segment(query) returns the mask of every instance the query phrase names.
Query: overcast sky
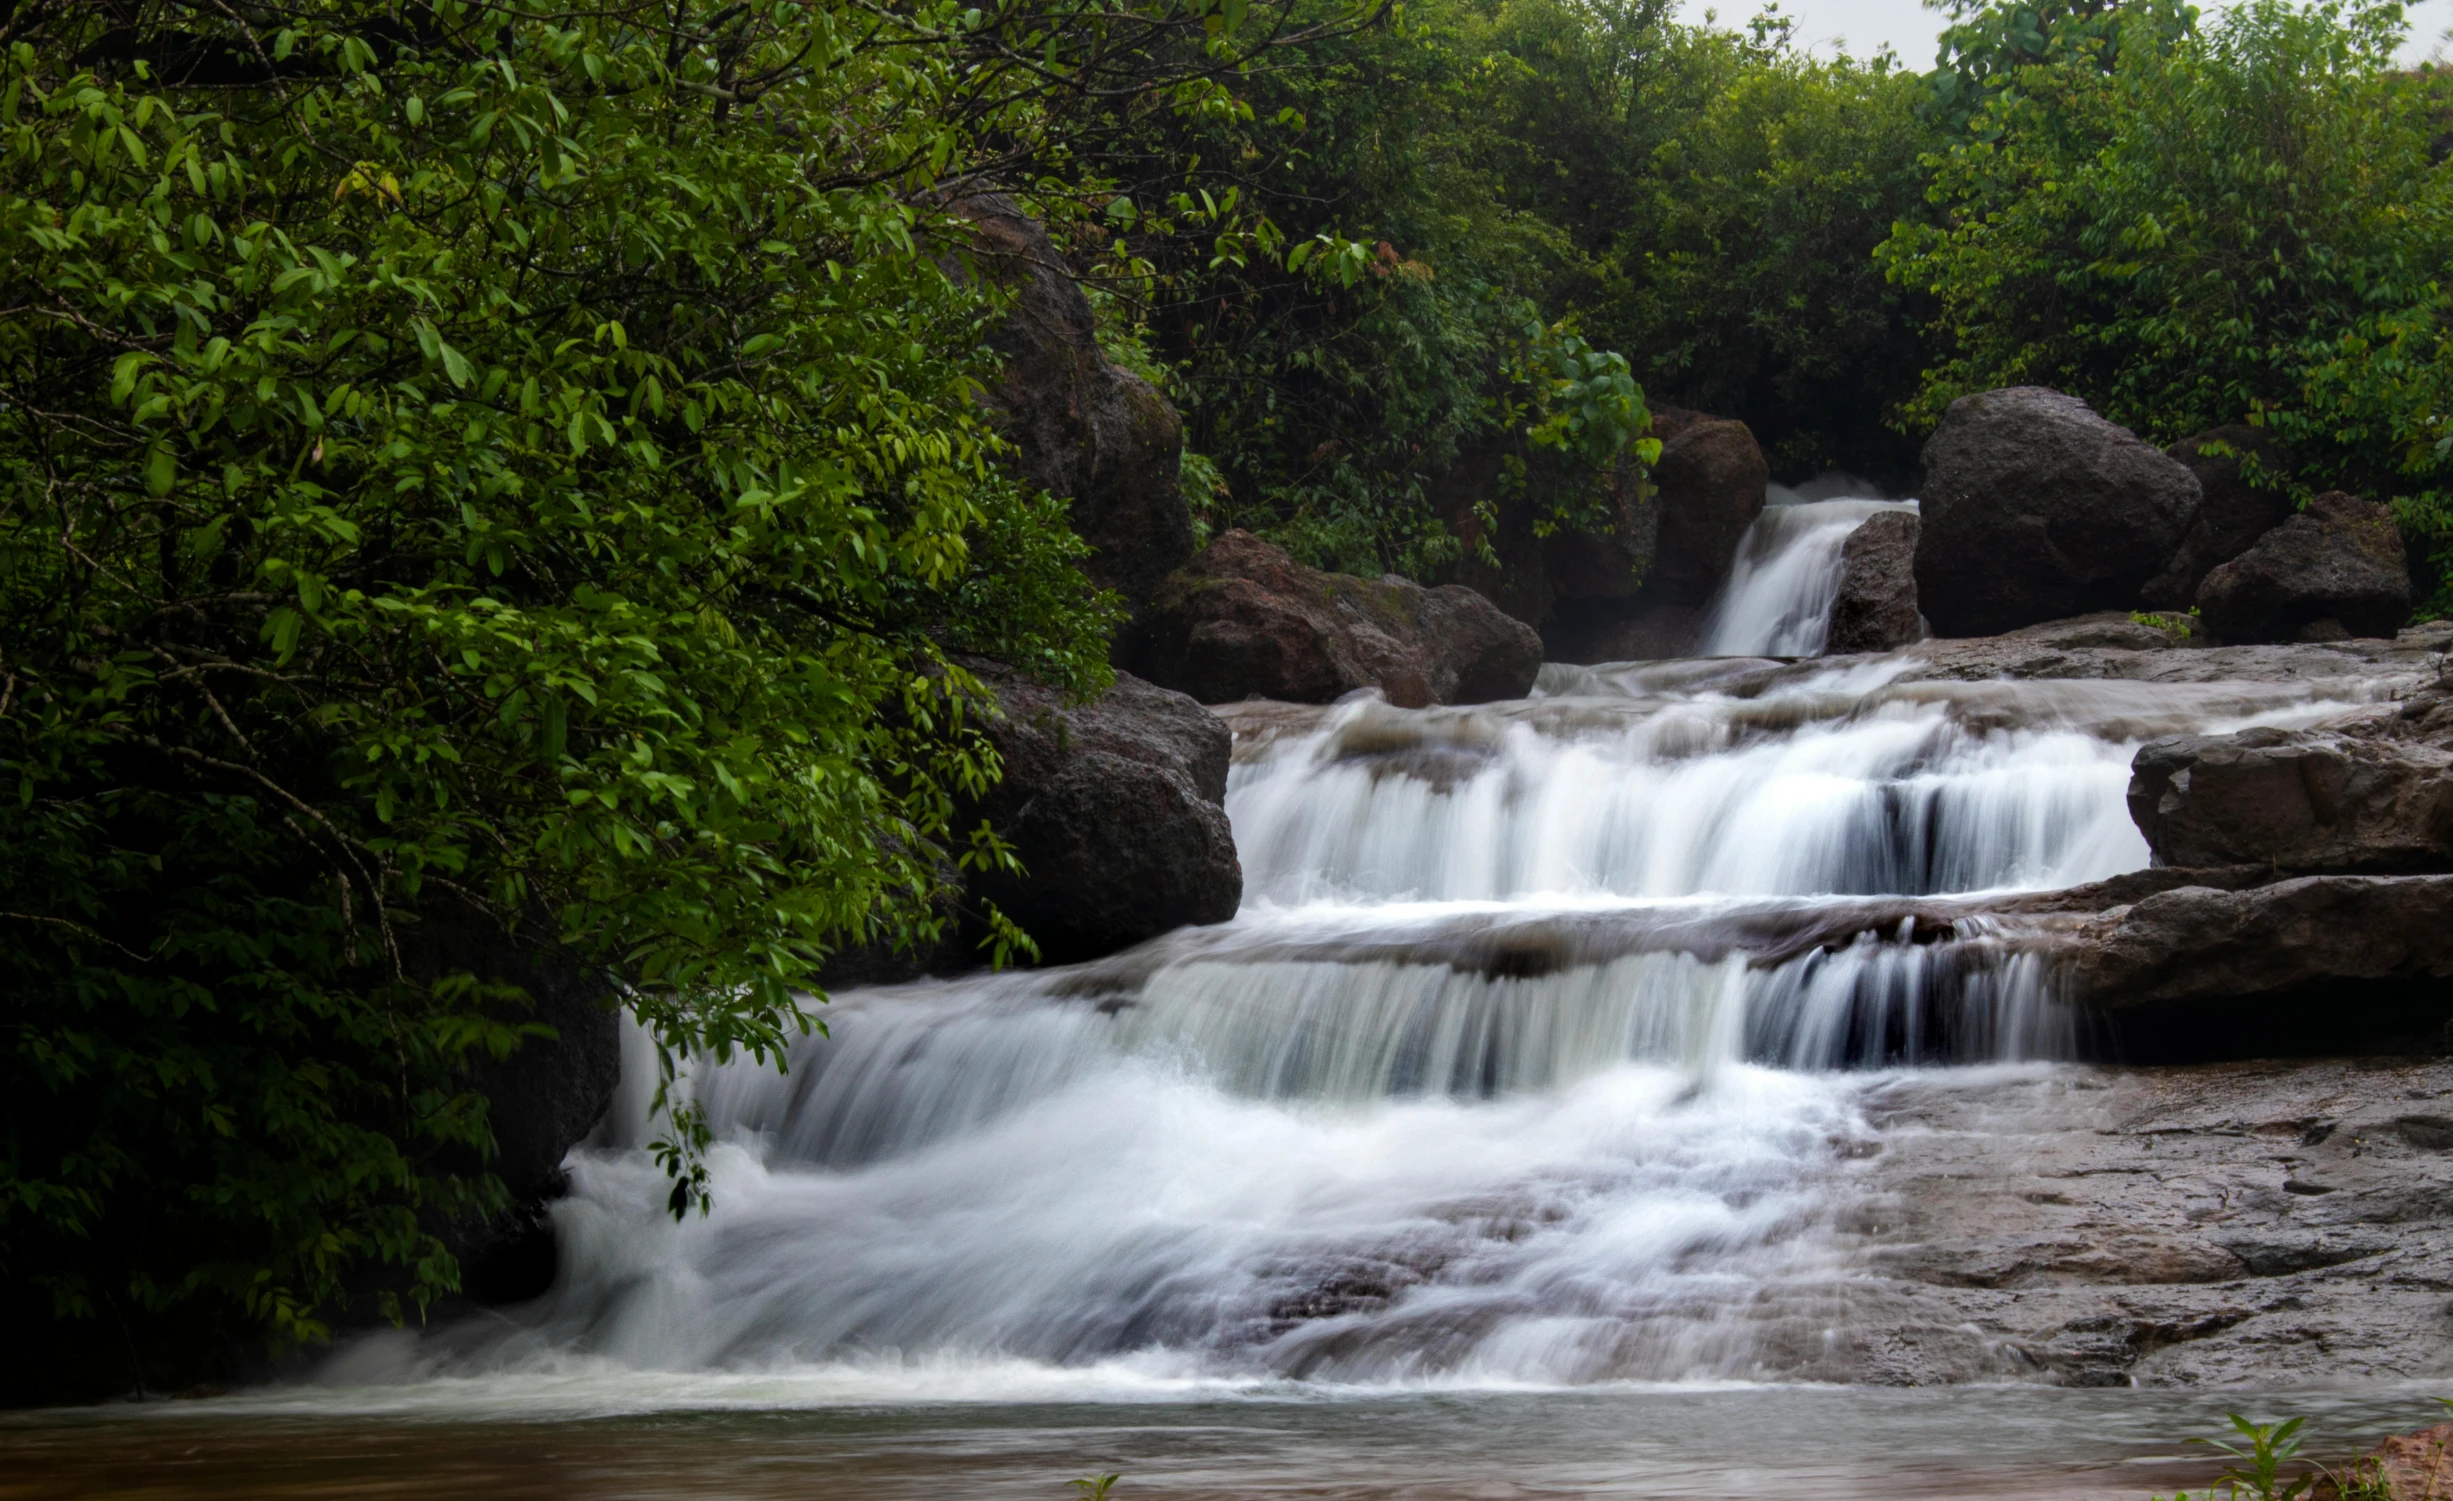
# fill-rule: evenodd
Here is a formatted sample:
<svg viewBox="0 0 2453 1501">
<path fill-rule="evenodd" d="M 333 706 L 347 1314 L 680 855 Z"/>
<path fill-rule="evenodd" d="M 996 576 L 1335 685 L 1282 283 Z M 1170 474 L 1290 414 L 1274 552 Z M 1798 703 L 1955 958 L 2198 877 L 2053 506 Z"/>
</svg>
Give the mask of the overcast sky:
<svg viewBox="0 0 2453 1501">
<path fill-rule="evenodd" d="M 1844 39 L 1848 51 L 1864 57 L 1888 43 L 1907 65 L 1921 70 L 1932 66 L 1942 16 L 1914 0 L 1783 0 L 1782 10 L 1797 20 L 1799 39 L 1828 54 Z M 2445 33 L 2453 23 L 2453 0 L 2424 0 L 2410 7 L 2411 31 L 2403 52 L 2404 60 L 2414 62 L 2446 52 Z M 1751 0 L 1688 0 L 1688 17 L 1699 17 L 1707 7 L 1717 11 L 1722 24 L 1739 25 L 1759 7 Z M 2201 2 L 2202 8 L 2211 12 L 2218 6 Z"/>
</svg>

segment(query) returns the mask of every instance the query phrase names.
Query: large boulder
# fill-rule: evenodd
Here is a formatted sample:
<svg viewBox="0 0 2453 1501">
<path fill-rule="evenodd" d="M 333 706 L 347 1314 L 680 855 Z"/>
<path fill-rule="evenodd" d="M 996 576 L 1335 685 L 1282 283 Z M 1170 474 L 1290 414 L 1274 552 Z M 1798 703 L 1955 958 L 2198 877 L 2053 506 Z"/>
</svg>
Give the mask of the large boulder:
<svg viewBox="0 0 2453 1501">
<path fill-rule="evenodd" d="M 1137 608 L 1196 550 L 1191 517 L 1178 483 L 1183 439 L 1180 418 L 1161 392 L 1109 360 L 1098 345 L 1093 310 L 1043 228 L 1003 195 L 981 194 L 950 204 L 976 231 L 963 261 L 1013 291 L 1013 304 L 988 338 L 1003 367 L 982 397 L 1015 449 L 1009 463 L 1020 479 L 1066 501 L 1074 531 L 1096 550 L 1083 566 L 1090 576 Z"/>
<path fill-rule="evenodd" d="M 2221 641 L 2234 644 L 2391 637 L 2412 609 L 2407 560 L 2399 530 L 2386 506 L 2330 491 L 2267 532 L 2240 555 L 2207 573 L 2196 598 L 2206 627 Z"/>
<path fill-rule="evenodd" d="M 2146 610 L 2184 612 L 2194 605 L 2201 582 L 2214 568 L 2240 555 L 2292 512 L 2288 497 L 2277 489 L 2252 484 L 2244 470 L 2244 460 L 2262 460 L 2269 468 L 2279 462 L 2280 450 L 2264 430 L 2230 424 L 2171 444 L 2164 452 L 2190 469 L 2200 482 L 2201 502 L 2180 546 L 2164 570 L 2142 588 L 2139 603 Z"/>
<path fill-rule="evenodd" d="M 403 965 L 422 980 L 464 971 L 489 984 L 516 984 L 529 998 L 526 1006 L 505 1013 L 505 1020 L 544 1025 L 553 1035 L 528 1037 L 504 1059 L 479 1053 L 469 1065 L 466 1084 L 485 1101 L 496 1153 L 484 1166 L 504 1184 L 510 1208 L 503 1216 L 433 1222 L 433 1230 L 461 1263 L 463 1292 L 479 1304 L 526 1301 L 543 1293 L 553 1278 L 557 1258 L 548 1206 L 568 1189 L 563 1160 L 596 1129 L 611 1104 L 621 1074 L 620 992 L 609 971 L 583 963 L 542 937 L 543 923 L 514 937 L 484 917 L 442 906 L 429 909 L 422 921 L 403 930 Z"/>
<path fill-rule="evenodd" d="M 2379 735 L 2354 735 L 2322 730 L 2288 731 L 2268 727 L 2222 736 L 2193 735 L 2152 741 L 2137 752 L 2128 796 L 2132 815 L 2159 863 L 2182 866 L 2253 864 L 2294 871 L 2453 870 L 2453 754 L 2436 745 Z"/>
<path fill-rule="evenodd" d="M 1654 432 L 1664 446 L 1651 475 L 1659 517 L 1656 545 L 1643 590 L 1649 602 L 1694 606 L 1706 605 L 1728 576 L 1737 547 L 1765 505 L 1770 475 L 1768 458 L 1745 422 L 1674 408 L 1659 408 L 1654 411 Z"/>
<path fill-rule="evenodd" d="M 2187 467 L 2094 413 L 2083 401 L 2043 387 L 2017 387 L 1964 397 L 1952 403 L 1927 447 L 1916 570 L 1920 608 L 1942 636 L 1984 636 L 2086 612 L 2134 607 L 2143 586 L 2173 557 L 2199 507 L 2200 481 Z"/>
<path fill-rule="evenodd" d="M 1640 465 L 1628 463 L 1598 477 L 1565 475 L 1537 457 L 1521 484 L 1512 488 L 1505 480 L 1509 447 L 1486 443 L 1470 449 L 1431 484 L 1431 505 L 1442 521 L 1464 543 L 1457 558 L 1440 571 L 1437 582 L 1463 584 L 1490 599 L 1512 617 L 1543 630 L 1559 613 L 1627 599 L 1639 591 L 1653 558 L 1658 524 L 1654 493 Z M 1593 484 L 1608 525 L 1601 532 L 1561 531 L 1541 536 L 1537 500 L 1568 484 Z"/>
<path fill-rule="evenodd" d="M 1036 940 L 1047 963 L 1071 962 L 1112 953 L 1178 927 L 1227 921 L 1239 907 L 1243 877 L 1223 806 L 1232 734 L 1217 717 L 1187 697 L 1119 672 L 1115 686 L 1089 705 L 1068 705 L 1060 694 L 1003 667 L 971 664 L 996 693 L 1003 714 L 989 729 L 1006 772 L 981 809 L 1026 867 L 1023 875 L 977 875 L 968 883 L 971 894 L 991 900 Z"/>
<path fill-rule="evenodd" d="M 1254 697 L 1325 704 L 1359 688 L 1377 688 L 1394 704 L 1407 707 L 1516 698 L 1529 693 L 1542 661 L 1541 641 L 1534 631 L 1470 589 L 1451 584 L 1428 589 L 1392 575 L 1376 581 L 1311 569 L 1249 532 L 1230 531 L 1166 581 L 1127 639 L 1126 660 L 1143 676 L 1212 704 Z"/>
<path fill-rule="evenodd" d="M 1921 639 L 1922 631 L 1914 567 L 1920 519 L 1912 510 L 1881 511 L 1865 520 L 1848 537 L 1841 550 L 1839 583 L 1830 612 L 1825 647 L 1826 655 L 1893 651 Z"/>
</svg>

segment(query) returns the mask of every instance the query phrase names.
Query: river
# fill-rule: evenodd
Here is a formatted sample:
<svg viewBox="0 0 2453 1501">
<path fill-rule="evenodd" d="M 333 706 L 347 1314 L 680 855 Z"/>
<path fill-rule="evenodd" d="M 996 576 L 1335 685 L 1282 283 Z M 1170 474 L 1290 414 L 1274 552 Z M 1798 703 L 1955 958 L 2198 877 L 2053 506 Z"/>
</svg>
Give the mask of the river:
<svg viewBox="0 0 2453 1501">
<path fill-rule="evenodd" d="M 1546 670 L 1532 699 L 1461 709 L 1227 705 L 1237 744 L 1227 798 L 1247 885 L 1238 918 L 1084 966 L 843 993 L 787 1071 L 703 1068 L 685 1082 L 717 1126 L 712 1215 L 672 1223 L 650 1158 L 643 1042 L 601 1141 L 574 1156 L 556 1287 L 542 1302 L 425 1334 L 364 1339 L 291 1384 L 209 1400 L 7 1421 L 0 1497 L 337 1495 L 1060 1497 L 1071 1475 L 1121 1470 L 1117 1497 L 2132 1496 L 2206 1472 L 2176 1446 L 2233 1407 L 2318 1413 L 2333 1443 L 2433 1415 L 2407 1359 L 2336 1368 L 2255 1355 L 2097 1358 L 2071 1344 L 2076 1315 L 2025 1334 L 2013 1302 L 2125 1282 L 2084 1255 L 2154 1217 L 2152 1188 L 2056 1231 L 2076 1250 L 1985 1282 L 1944 1265 L 2002 1252 L 1979 1231 L 2073 1202 L 2058 1189 L 2009 1192 L 2044 1156 L 2121 1151 L 2138 1110 L 2174 1111 L 2163 1076 L 2097 1064 L 2046 963 L 1968 921 L 1940 937 L 1858 920 L 1869 899 L 2049 890 L 2145 866 L 2123 799 L 2135 747 L 2154 734 L 2309 723 L 2392 691 L 2358 672 L 2280 682 L 1960 681 L 1919 674 L 1912 654 L 1813 662 L 1848 528 L 1893 502 L 1791 499 L 1756 523 L 1697 660 Z M 2213 1124 L 2200 1175 L 2266 1171 L 2227 1146 Z M 2184 1295 L 2241 1301 L 2210 1273 Z M 2417 1064 L 2404 1093 L 2453 1086 Z M 2274 1094 L 2234 1082 L 2199 1104 Z M 2088 1158 L 2066 1176 L 2140 1171 Z"/>
</svg>

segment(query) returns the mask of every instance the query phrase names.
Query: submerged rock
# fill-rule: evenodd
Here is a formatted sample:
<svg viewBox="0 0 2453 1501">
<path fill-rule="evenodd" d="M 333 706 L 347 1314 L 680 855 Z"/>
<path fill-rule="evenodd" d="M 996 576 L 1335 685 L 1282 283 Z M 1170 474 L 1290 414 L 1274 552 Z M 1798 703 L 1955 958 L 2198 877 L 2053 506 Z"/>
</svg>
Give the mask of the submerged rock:
<svg viewBox="0 0 2453 1501">
<path fill-rule="evenodd" d="M 1965 397 L 1953 402 L 1927 448 L 1916 571 L 1920 608 L 1943 636 L 1984 636 L 2090 611 L 2132 608 L 2144 586 L 2176 552 L 2200 505 L 2200 483 L 2188 468 L 2095 413 L 2079 399 L 2040 387 L 2018 387 Z"/>
<path fill-rule="evenodd" d="M 1541 641 L 1534 631 L 1470 589 L 1451 584 L 1428 589 L 1393 575 L 1375 581 L 1307 568 L 1270 543 L 1241 530 L 1228 532 L 1165 583 L 1127 641 L 1128 663 L 1150 680 L 1180 690 L 1207 704 L 1256 697 L 1323 704 L 1361 688 L 1378 688 L 1392 703 L 1408 707 L 1519 698 L 1529 692 L 1541 666 Z"/>
<path fill-rule="evenodd" d="M 2330 491 L 2260 537 L 2254 545 L 2207 575 L 2196 596 L 2206 625 L 2217 638 L 2230 644 L 2391 637 L 2411 610 L 2407 556 L 2397 527 L 2386 506 Z"/>
<path fill-rule="evenodd" d="M 1096 550 L 1083 564 L 1084 571 L 1137 608 L 1195 551 L 1190 511 L 1178 487 L 1183 430 L 1177 412 L 1159 391 L 1108 359 L 1098 344 L 1093 310 L 1042 226 L 1001 194 L 982 194 L 951 205 L 976 227 L 970 262 L 1017 293 L 1014 304 L 988 337 L 1003 367 L 982 398 L 1015 448 L 1008 462 L 1019 478 L 1067 502 L 1072 529 Z"/>
<path fill-rule="evenodd" d="M 2180 547 L 2165 568 L 2141 590 L 2140 605 L 2147 610 L 2184 612 L 2194 605 L 2201 582 L 2214 568 L 2238 556 L 2291 513 L 2289 498 L 2277 490 L 2253 485 L 2243 471 L 2243 456 L 2274 462 L 2280 455 L 2269 434 L 2259 429 L 2236 425 L 2215 428 L 2173 444 L 2164 452 L 2190 469 L 2200 482 L 2201 500 Z"/>
<path fill-rule="evenodd" d="M 1838 589 L 1831 608 L 1825 655 L 1892 651 L 1917 641 L 1923 635 L 1914 569 L 1920 518 L 1911 511 L 1887 511 L 1869 518 L 1852 531 L 1841 549 Z"/>
</svg>

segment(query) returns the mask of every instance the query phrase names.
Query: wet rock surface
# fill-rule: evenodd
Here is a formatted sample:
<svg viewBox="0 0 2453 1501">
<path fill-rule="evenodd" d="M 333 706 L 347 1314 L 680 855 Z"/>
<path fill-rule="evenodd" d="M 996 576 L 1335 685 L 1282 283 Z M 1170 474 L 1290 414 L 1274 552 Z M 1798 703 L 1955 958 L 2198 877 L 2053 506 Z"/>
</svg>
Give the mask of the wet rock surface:
<svg viewBox="0 0 2453 1501">
<path fill-rule="evenodd" d="M 1989 635 L 2092 610 L 2127 609 L 2179 548 L 2200 505 L 2199 480 L 2188 468 L 2064 394 L 2039 387 L 2017 387 L 1964 397 L 1952 403 L 1926 450 L 1917 574 L 1920 606 L 1938 635 L 1959 637 Z"/>
<path fill-rule="evenodd" d="M 1223 922 L 1234 915 L 1242 893 L 1242 872 L 1222 805 L 1231 739 L 1223 723 L 1189 698 L 1120 673 L 1113 689 L 1087 705 L 1067 705 L 1056 692 L 1005 669 L 978 664 L 1005 713 L 989 732 L 1005 763 L 1006 777 L 980 810 L 1013 846 L 1026 874 L 974 876 L 972 891 L 995 902 L 1038 942 L 1048 963 L 1106 955 L 1179 927 Z"/>
<path fill-rule="evenodd" d="M 1917 641 L 1923 634 L 1914 569 L 1920 518 L 1907 511 L 1890 511 L 1868 518 L 1851 533 L 1842 547 L 1838 588 L 1832 606 L 1824 654 L 1835 655 L 1890 651 Z"/>
<path fill-rule="evenodd" d="M 1110 361 L 1098 346 L 1093 310 L 1042 226 L 1002 195 L 983 193 L 952 205 L 977 228 L 969 264 L 1017 293 L 1009 313 L 988 336 L 1004 367 L 982 398 L 1016 448 L 1009 461 L 1020 479 L 1066 501 L 1073 530 L 1096 550 L 1082 565 L 1085 572 L 1138 608 L 1195 550 L 1190 512 L 1178 488 L 1183 426 L 1162 393 Z"/>
<path fill-rule="evenodd" d="M 1541 638 L 1474 591 L 1455 584 L 1427 589 L 1391 574 L 1377 581 L 1311 569 L 1248 532 L 1230 531 L 1167 581 L 1125 643 L 1130 665 L 1144 677 L 1208 703 L 1229 703 L 1252 697 L 1323 704 L 1359 689 L 1376 688 L 1395 704 L 1409 707 L 1518 698 L 1530 690 L 1541 665 Z"/>
<path fill-rule="evenodd" d="M 2424 741 L 2334 731 L 2260 728 L 2223 736 L 2188 736 L 2150 742 L 2135 757 L 2129 800 L 2133 817 L 2160 862 L 2184 866 L 2266 862 L 2283 869 L 2311 871 L 2391 871 L 2453 868 L 2453 751 Z"/>
<path fill-rule="evenodd" d="M 2433 1058 L 2262 1062 L 2161 1069 L 2059 1069 L 2018 1076 L 1908 1076 L 1870 1088 L 1863 1103 L 1876 1145 L 1855 1168 L 1864 1196 L 1853 1243 L 1877 1275 L 1850 1308 L 1872 1318 L 1850 1353 L 1854 1378 L 1905 1383 L 2020 1377 L 2084 1386 L 2376 1380 L 2453 1374 L 2453 1061 Z"/>
<path fill-rule="evenodd" d="M 2453 633 L 2453 622 L 2432 622 L 2402 630 L 2396 637 L 2312 643 L 2209 647 L 2192 644 L 2176 633 L 2130 620 L 2126 612 L 2108 612 L 2035 626 L 1996 637 L 1929 640 L 1907 649 L 1902 681 L 2010 679 L 2127 680 L 2168 683 L 2305 683 L 2337 680 L 2345 684 L 2346 706 L 2373 698 L 2377 691 L 2410 692 L 2434 678 Z"/>
<path fill-rule="evenodd" d="M 2200 584 L 2212 569 L 2238 556 L 2292 512 L 2287 495 L 2252 483 L 2244 471 L 2244 459 L 2272 464 L 2281 456 L 2268 434 L 2259 429 L 2230 424 L 2171 444 L 2166 454 L 2189 469 L 2200 481 L 2201 501 L 2180 546 L 2168 566 L 2142 589 L 2140 603 L 2147 610 L 2185 612 L 2195 604 Z"/>
<path fill-rule="evenodd" d="M 2267 532 L 2241 554 L 2208 573 L 2196 597 L 2205 625 L 2222 642 L 2247 643 L 2389 637 L 2411 611 L 2407 557 L 2398 528 L 2386 506 L 2330 491 Z"/>
</svg>

